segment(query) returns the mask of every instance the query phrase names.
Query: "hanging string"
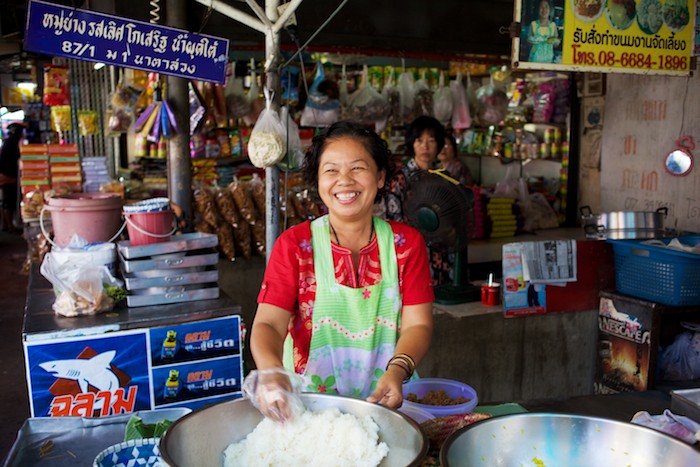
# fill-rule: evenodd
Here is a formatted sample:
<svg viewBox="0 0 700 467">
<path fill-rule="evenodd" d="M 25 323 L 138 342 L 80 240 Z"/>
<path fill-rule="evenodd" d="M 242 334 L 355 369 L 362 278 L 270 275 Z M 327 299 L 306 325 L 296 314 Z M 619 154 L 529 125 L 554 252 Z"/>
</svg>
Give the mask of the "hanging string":
<svg viewBox="0 0 700 467">
<path fill-rule="evenodd" d="M 213 0 L 211 0 L 210 4 L 206 11 L 204 15 L 199 29 L 197 32 L 201 34 L 209 19 L 213 11 Z"/>
<path fill-rule="evenodd" d="M 308 47 L 309 43 L 315 39 L 315 38 L 335 16 L 344 6 L 349 0 L 343 0 L 339 6 L 334 10 L 324 22 L 296 52 L 284 63 L 279 68 L 283 68 L 287 66 L 299 55 Z M 303 59 L 299 61 L 303 63 Z"/>
</svg>

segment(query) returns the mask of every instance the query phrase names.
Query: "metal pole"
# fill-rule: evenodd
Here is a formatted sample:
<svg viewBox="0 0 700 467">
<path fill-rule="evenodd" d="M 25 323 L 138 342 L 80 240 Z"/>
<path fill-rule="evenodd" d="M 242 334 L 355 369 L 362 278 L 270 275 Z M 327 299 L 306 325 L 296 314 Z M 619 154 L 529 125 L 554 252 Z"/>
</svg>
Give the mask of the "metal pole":
<svg viewBox="0 0 700 467">
<path fill-rule="evenodd" d="M 188 80 L 172 76 L 167 76 L 167 100 L 172 109 L 175 116 L 179 132 L 171 137 L 168 143 L 168 190 L 170 199 L 183 209 L 183 216 L 187 223 L 187 227 L 191 228 L 193 224 L 193 217 L 191 187 L 191 161 L 189 151 L 190 142 L 189 127 L 189 99 Z M 166 24 L 176 28 L 187 29 L 187 13 L 186 2 L 182 0 L 166 0 Z"/>
<path fill-rule="evenodd" d="M 279 234 L 279 203 L 280 195 L 279 170 L 275 165 L 265 169 L 266 181 L 266 199 L 267 203 L 266 216 L 266 260 L 269 261 L 272 248 Z M 272 108 L 279 111 L 281 84 L 278 70 L 279 62 L 279 32 L 274 32 L 271 27 L 265 34 L 265 64 L 266 68 L 265 79 L 265 87 L 273 92 L 273 99 Z M 279 0 L 267 0 L 265 14 L 273 24 L 279 17 L 277 9 Z"/>
</svg>

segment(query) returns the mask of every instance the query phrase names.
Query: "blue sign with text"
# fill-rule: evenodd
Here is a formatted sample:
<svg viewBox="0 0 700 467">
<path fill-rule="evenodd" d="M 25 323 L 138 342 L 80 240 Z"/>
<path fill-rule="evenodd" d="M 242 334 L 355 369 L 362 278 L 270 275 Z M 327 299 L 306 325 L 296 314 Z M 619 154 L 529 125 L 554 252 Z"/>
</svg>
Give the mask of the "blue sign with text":
<svg viewBox="0 0 700 467">
<path fill-rule="evenodd" d="M 24 44 L 24 50 L 81 60 L 100 62 L 121 67 L 133 68 L 192 79 L 225 83 L 229 43 L 228 39 L 195 33 L 160 25 L 38 1 L 30 0 L 28 8 Z"/>
</svg>

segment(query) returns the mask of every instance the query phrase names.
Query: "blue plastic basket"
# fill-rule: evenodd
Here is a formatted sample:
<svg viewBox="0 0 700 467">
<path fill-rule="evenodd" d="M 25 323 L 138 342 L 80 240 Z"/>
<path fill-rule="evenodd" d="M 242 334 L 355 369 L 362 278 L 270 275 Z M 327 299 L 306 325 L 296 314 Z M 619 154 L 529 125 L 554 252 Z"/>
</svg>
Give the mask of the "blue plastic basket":
<svg viewBox="0 0 700 467">
<path fill-rule="evenodd" d="M 616 289 L 622 293 L 654 302 L 674 306 L 700 306 L 700 255 L 653 245 L 645 245 L 646 240 L 607 240 L 613 245 L 616 285 Z M 682 244 L 693 246 L 700 244 L 700 235 L 676 237 Z M 667 246 L 672 239 L 660 239 Z"/>
</svg>

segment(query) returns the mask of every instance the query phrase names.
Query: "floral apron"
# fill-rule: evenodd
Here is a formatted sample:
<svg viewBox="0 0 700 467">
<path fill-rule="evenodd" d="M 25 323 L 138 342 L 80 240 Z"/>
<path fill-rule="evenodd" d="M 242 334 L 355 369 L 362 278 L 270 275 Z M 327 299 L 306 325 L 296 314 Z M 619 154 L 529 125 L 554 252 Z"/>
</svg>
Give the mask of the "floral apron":
<svg viewBox="0 0 700 467">
<path fill-rule="evenodd" d="M 302 388 L 304 392 L 321 392 L 363 398 L 368 397 L 376 387 L 377 381 L 384 372 L 389 359 L 393 356 L 400 323 L 401 298 L 399 292 L 397 261 L 392 228 L 386 221 L 375 217 L 373 220 L 379 248 L 382 280 L 376 285 L 359 288 L 352 288 L 336 283 L 330 237 L 328 217 L 324 216 L 311 222 L 315 274 L 317 285 L 312 321 L 312 333 L 309 356 Z M 285 344 L 285 368 L 293 370 L 293 340 L 289 335 Z"/>
</svg>

